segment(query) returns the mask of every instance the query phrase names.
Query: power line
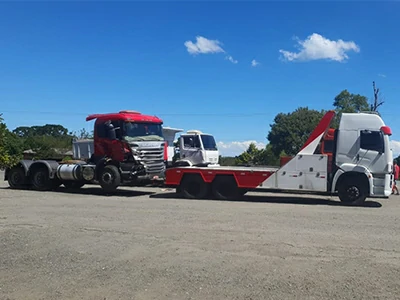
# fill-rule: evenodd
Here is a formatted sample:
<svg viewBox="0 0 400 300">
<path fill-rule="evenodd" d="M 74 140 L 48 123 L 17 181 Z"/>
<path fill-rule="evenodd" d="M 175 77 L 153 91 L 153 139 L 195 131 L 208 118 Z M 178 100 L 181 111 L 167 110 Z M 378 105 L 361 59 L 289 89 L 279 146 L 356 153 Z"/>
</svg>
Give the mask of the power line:
<svg viewBox="0 0 400 300">
<path fill-rule="evenodd" d="M 165 113 L 147 114 L 147 115 L 170 116 L 229 116 L 233 117 L 244 116 L 270 116 L 273 114 L 269 113 L 261 113 L 254 112 L 250 113 Z M 35 114 L 41 114 L 64 115 L 82 115 L 87 116 L 93 113 L 73 112 L 63 112 L 59 111 L 55 112 L 45 111 L 19 111 L 1 110 L 1 112 L 6 113 L 20 114 L 24 113 Z"/>
<path fill-rule="evenodd" d="M 225 113 L 219 112 L 221 113 L 165 113 L 147 114 L 145 115 L 168 116 L 178 116 L 180 117 L 189 116 L 193 117 L 194 116 L 202 117 L 207 116 L 214 116 L 218 117 L 222 116 L 231 117 L 242 117 L 265 116 L 274 116 L 277 114 L 259 112 L 241 113 Z M 23 114 L 42 115 L 46 114 L 57 115 L 75 116 L 78 115 L 87 116 L 95 113 L 74 112 L 52 111 L 37 111 L 9 110 L 1 110 L 0 113 L 19 114 Z M 386 116 L 396 116 L 399 115 L 391 112 L 380 112 L 381 115 Z"/>
</svg>

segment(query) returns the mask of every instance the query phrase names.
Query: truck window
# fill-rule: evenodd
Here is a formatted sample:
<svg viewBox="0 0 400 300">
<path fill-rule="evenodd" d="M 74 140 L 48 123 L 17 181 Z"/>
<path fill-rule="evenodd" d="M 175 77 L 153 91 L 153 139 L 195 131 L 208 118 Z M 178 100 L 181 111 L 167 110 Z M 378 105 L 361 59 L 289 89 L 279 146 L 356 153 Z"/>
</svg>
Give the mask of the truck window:
<svg viewBox="0 0 400 300">
<path fill-rule="evenodd" d="M 365 150 L 379 151 L 383 151 L 384 147 L 383 139 L 382 134 L 380 131 L 376 131 L 362 130 L 360 134 L 360 148 L 364 149 Z"/>
<path fill-rule="evenodd" d="M 120 128 L 116 130 L 116 135 L 117 139 L 122 139 L 122 131 L 121 129 L 123 124 L 118 120 L 114 120 L 111 122 L 115 129 L 116 128 Z"/>
<path fill-rule="evenodd" d="M 96 127 L 97 137 L 102 138 L 107 138 L 107 133 L 105 129 L 105 125 L 104 122 L 98 122 L 96 125 Z"/>
<path fill-rule="evenodd" d="M 217 147 L 214 137 L 210 135 L 201 135 L 202 142 L 203 144 L 204 150 L 218 150 Z"/>
<path fill-rule="evenodd" d="M 184 144 L 184 148 L 200 148 L 200 141 L 198 136 L 197 135 L 195 136 L 184 136 L 183 138 Z"/>
</svg>

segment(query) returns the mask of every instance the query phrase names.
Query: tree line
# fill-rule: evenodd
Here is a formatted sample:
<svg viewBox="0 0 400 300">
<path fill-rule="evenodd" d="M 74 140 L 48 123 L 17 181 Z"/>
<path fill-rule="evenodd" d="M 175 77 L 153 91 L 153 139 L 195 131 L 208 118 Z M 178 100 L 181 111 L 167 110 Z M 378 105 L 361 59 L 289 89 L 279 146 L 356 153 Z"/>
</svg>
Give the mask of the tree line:
<svg viewBox="0 0 400 300">
<path fill-rule="evenodd" d="M 71 132 L 63 126 L 58 124 L 48 124 L 41 126 L 29 126 L 31 127 L 22 126 L 18 127 L 13 130 L 8 130 L 1 113 L 0 116 L 0 169 L 11 166 L 23 158 L 24 151 L 30 150 L 34 159 L 42 159 L 47 158 L 58 159 L 62 159 L 68 151 L 71 151 L 72 147 L 72 140 L 75 138 L 90 138 L 93 136 L 93 132 L 88 132 L 84 129 L 82 129 L 78 132 Z"/>
<path fill-rule="evenodd" d="M 278 113 L 270 126 L 270 130 L 266 138 L 269 144 L 263 149 L 258 149 L 255 144 L 250 144 L 247 150 L 235 157 L 220 157 L 220 165 L 258 165 L 279 166 L 280 156 L 291 156 L 296 154 L 326 112 L 325 110 L 316 110 L 305 107 L 299 107 L 291 113 Z M 11 166 L 23 157 L 23 151 L 32 150 L 35 159 L 51 158 L 60 159 L 65 152 L 71 151 L 73 138 L 92 138 L 93 133 L 82 129 L 78 132 L 71 132 L 63 126 L 58 124 L 48 124 L 41 126 L 21 126 L 12 130 L 8 129 L 0 113 L 0 168 Z M 366 96 L 351 93 L 347 90 L 341 91 L 333 100 L 332 108 L 338 113 L 331 127 L 337 128 L 341 112 L 376 111 L 383 103 L 379 98 L 379 91 L 373 82 L 374 94 L 374 102 L 370 105 Z M 397 159 L 400 164 L 400 156 Z"/>
</svg>

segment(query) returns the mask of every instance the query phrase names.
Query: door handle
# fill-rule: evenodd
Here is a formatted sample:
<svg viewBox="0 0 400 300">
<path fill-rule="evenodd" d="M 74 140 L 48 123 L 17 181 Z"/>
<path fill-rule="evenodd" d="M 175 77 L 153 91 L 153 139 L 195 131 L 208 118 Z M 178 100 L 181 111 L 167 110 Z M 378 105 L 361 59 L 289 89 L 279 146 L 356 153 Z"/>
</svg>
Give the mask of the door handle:
<svg viewBox="0 0 400 300">
<path fill-rule="evenodd" d="M 356 161 L 359 161 L 360 159 L 360 155 L 358 153 L 356 156 Z"/>
</svg>

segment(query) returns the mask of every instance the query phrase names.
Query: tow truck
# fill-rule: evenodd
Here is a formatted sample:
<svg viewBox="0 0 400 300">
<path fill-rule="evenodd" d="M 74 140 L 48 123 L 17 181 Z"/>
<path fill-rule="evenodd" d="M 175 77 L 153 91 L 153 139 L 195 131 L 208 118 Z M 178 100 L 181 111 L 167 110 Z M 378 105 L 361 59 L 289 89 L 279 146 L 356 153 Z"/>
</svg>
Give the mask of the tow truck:
<svg viewBox="0 0 400 300">
<path fill-rule="evenodd" d="M 135 186 L 156 180 L 163 181 L 167 156 L 167 146 L 162 134 L 162 120 L 155 116 L 145 115 L 136 111 L 124 110 L 117 113 L 95 114 L 87 116 L 86 121 L 95 120 L 94 129 L 94 151 L 89 158 L 66 161 L 46 160 L 22 160 L 14 166 L 5 170 L 4 180 L 8 181 L 10 187 L 16 189 L 31 187 L 39 191 L 51 190 L 63 185 L 67 188 L 79 188 L 88 183 L 98 183 L 106 192 L 113 192 L 121 185 Z"/>
<path fill-rule="evenodd" d="M 295 156 L 282 159 L 280 168 L 264 167 L 204 166 L 179 166 L 167 169 L 165 173 L 165 187 L 175 188 L 178 196 L 193 199 L 212 198 L 221 200 L 234 199 L 239 199 L 249 191 L 256 190 L 278 190 L 327 193 L 329 195 L 337 194 L 341 201 L 353 205 L 362 205 L 368 196 L 387 197 L 391 194 L 391 188 L 393 164 L 393 155 L 390 145 L 389 136 L 393 133 L 378 114 L 365 112 L 355 113 L 342 113 L 339 124 L 338 129 L 329 128 L 336 114 L 335 111 L 328 111 L 322 118 L 319 123 L 300 150 Z"/>
</svg>

